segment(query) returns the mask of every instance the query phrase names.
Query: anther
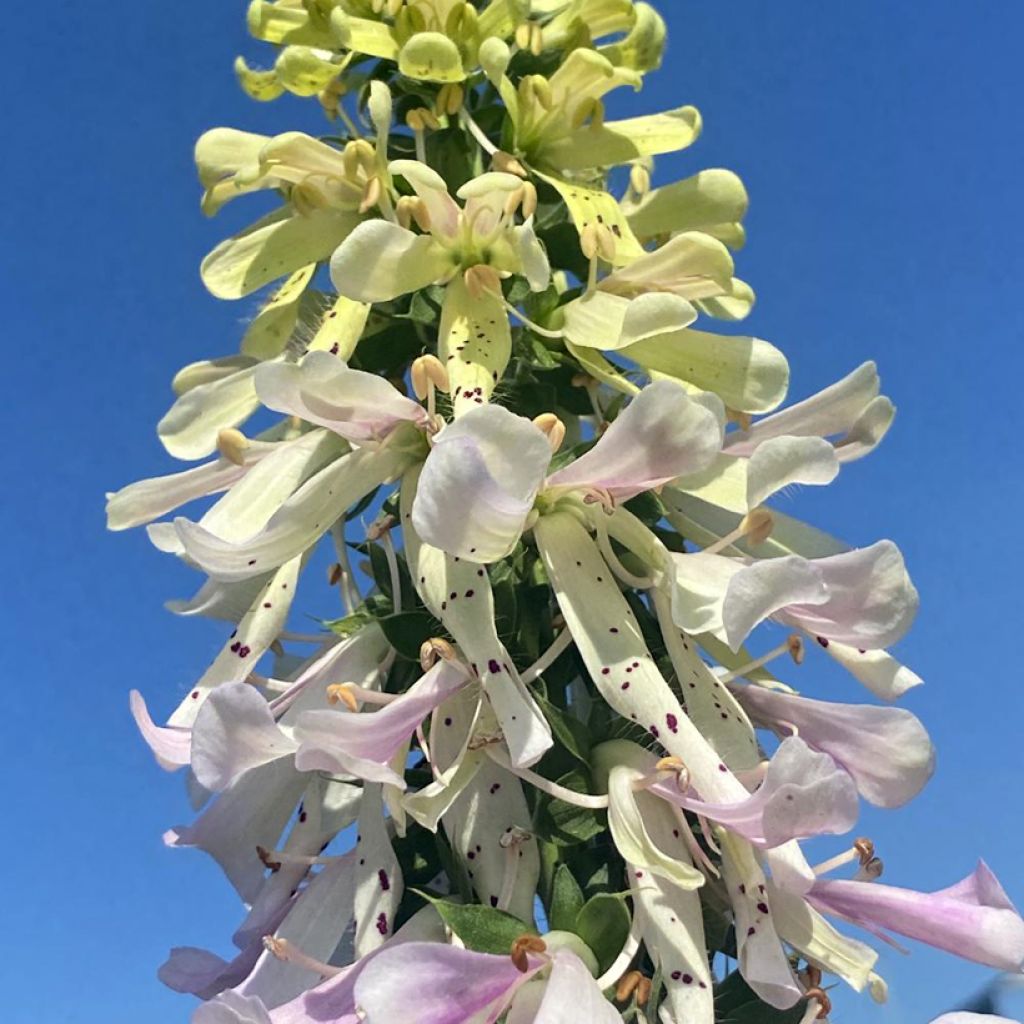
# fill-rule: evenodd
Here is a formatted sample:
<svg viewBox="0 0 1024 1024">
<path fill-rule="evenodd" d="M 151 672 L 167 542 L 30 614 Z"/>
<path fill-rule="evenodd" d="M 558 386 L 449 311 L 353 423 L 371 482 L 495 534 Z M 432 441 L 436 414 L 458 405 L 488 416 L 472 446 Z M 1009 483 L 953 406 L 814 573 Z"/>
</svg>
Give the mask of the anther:
<svg viewBox="0 0 1024 1024">
<path fill-rule="evenodd" d="M 273 858 L 270 852 L 265 848 L 257 845 L 256 849 L 257 855 L 266 869 L 273 873 L 278 872 L 282 866 L 282 862 Z"/>
<path fill-rule="evenodd" d="M 452 644 L 440 637 L 432 637 L 422 643 L 420 650 L 420 664 L 424 672 L 428 671 L 439 659 L 449 662 L 453 662 L 457 660 L 456 652 Z"/>
<path fill-rule="evenodd" d="M 553 413 L 544 413 L 534 418 L 533 423 L 547 436 L 552 452 L 558 452 L 566 436 L 566 427 L 563 421 Z"/>
<path fill-rule="evenodd" d="M 762 507 L 757 507 L 746 514 L 737 528 L 704 549 L 704 553 L 709 554 L 717 553 L 731 546 L 736 542 L 744 539 L 753 546 L 763 543 L 770 535 L 774 526 L 774 518 L 769 509 Z"/>
<path fill-rule="evenodd" d="M 864 837 L 859 837 L 854 842 L 853 847 L 860 857 L 860 862 L 861 866 L 866 866 L 871 860 L 875 858 L 875 844 L 870 838 Z"/>
<path fill-rule="evenodd" d="M 328 584 L 331 586 L 337 586 L 344 578 L 344 570 L 340 563 L 333 563 L 328 569 L 327 576 Z"/>
<path fill-rule="evenodd" d="M 366 530 L 366 539 L 371 542 L 379 540 L 398 524 L 398 518 L 392 515 L 385 515 L 374 521 Z"/>
<path fill-rule="evenodd" d="M 638 970 L 632 970 L 623 975 L 615 988 L 615 1001 L 620 1002 L 626 1002 L 635 994 L 637 1005 L 644 1006 L 650 997 L 652 986 L 651 980 L 644 975 Z"/>
<path fill-rule="evenodd" d="M 643 163 L 636 163 L 632 165 L 630 172 L 630 184 L 633 191 L 638 197 L 643 197 L 650 191 L 651 185 L 651 178 L 650 171 Z"/>
<path fill-rule="evenodd" d="M 529 935 L 523 935 L 513 941 L 510 953 L 512 962 L 521 973 L 526 973 L 529 968 L 528 955 L 533 954 L 538 955 L 546 952 L 547 946 L 545 942 L 537 936 Z"/>
<path fill-rule="evenodd" d="M 249 445 L 249 440 L 242 432 L 234 428 L 226 428 L 219 431 L 217 438 L 217 450 L 223 458 L 237 466 L 243 466 L 245 461 L 244 454 Z"/>
<path fill-rule="evenodd" d="M 434 110 L 438 116 L 449 116 L 454 115 L 461 109 L 464 104 L 465 95 L 463 87 L 458 83 L 446 83 L 441 87 L 436 98 Z"/>
<path fill-rule="evenodd" d="M 359 211 L 361 214 L 366 213 L 380 202 L 382 195 L 382 185 L 379 177 L 374 176 L 367 182 L 362 199 L 359 206 Z"/>
<path fill-rule="evenodd" d="M 526 181 L 522 188 L 521 211 L 524 218 L 529 220 L 536 212 L 538 201 L 538 197 L 536 188 L 532 182 Z"/>
<path fill-rule="evenodd" d="M 743 665 L 719 676 L 719 682 L 728 683 L 736 679 L 748 676 L 754 671 L 766 665 L 778 657 L 788 654 L 796 665 L 802 664 L 805 656 L 805 648 L 802 638 L 797 634 L 791 634 L 785 642 Z"/>
<path fill-rule="evenodd" d="M 351 711 L 356 713 L 359 709 L 359 705 L 353 690 L 352 684 L 343 683 L 341 684 L 332 684 L 326 687 L 326 694 L 328 702 L 333 705 L 343 703 Z"/>
<path fill-rule="evenodd" d="M 508 831 L 503 833 L 499 839 L 499 846 L 503 849 L 513 849 L 533 839 L 532 833 L 518 826 L 514 826 Z"/>
<path fill-rule="evenodd" d="M 510 173 L 525 179 L 529 174 L 520 161 L 510 154 L 502 150 L 498 150 L 492 155 L 491 162 L 491 169 L 495 171 L 506 173 Z"/>
</svg>

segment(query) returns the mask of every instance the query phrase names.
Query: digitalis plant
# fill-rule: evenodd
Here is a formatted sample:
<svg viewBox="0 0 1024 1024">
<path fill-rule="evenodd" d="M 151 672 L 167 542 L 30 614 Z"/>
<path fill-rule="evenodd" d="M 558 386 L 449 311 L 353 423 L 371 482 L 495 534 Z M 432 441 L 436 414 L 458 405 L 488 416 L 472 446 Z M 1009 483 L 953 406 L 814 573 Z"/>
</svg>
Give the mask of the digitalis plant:
<svg viewBox="0 0 1024 1024">
<path fill-rule="evenodd" d="M 870 839 L 836 839 L 837 854 L 812 868 L 800 841 L 855 833 L 860 799 L 892 809 L 914 798 L 931 776 L 935 754 L 919 720 L 888 703 L 845 705 L 819 699 L 816 672 L 831 657 L 886 703 L 921 682 L 887 651 L 909 629 L 919 602 L 898 548 L 888 539 L 857 550 L 769 505 L 790 484 L 824 486 L 882 442 L 895 413 L 870 362 L 818 394 L 786 406 L 787 359 L 766 340 L 707 330 L 708 320 L 743 320 L 755 296 L 733 272 L 748 197 L 736 175 L 718 168 L 652 189 L 652 159 L 696 142 L 702 121 L 692 106 L 616 122 L 606 117 L 604 98 L 617 87 L 638 88 L 661 61 L 666 26 L 650 4 L 612 0 L 253 0 L 248 27 L 278 50 L 267 71 L 236 64 L 242 88 L 262 102 L 288 92 L 317 99 L 329 121 L 321 137 L 213 128 L 195 146 L 205 214 L 269 191 L 278 205 L 206 256 L 201 276 L 219 299 L 259 298 L 237 353 L 186 366 L 173 381 L 177 399 L 157 429 L 169 454 L 199 464 L 109 495 L 109 527 L 147 526 L 152 543 L 202 574 L 196 594 L 170 610 L 223 622 L 224 644 L 161 726 L 133 691 L 132 713 L 161 767 L 185 771 L 197 819 L 166 833 L 168 846 L 199 848 L 217 861 L 245 906 L 230 955 L 177 947 L 159 972 L 167 986 L 200 997 L 195 1024 L 613 1024 L 779 1024 L 827 1018 L 833 979 L 884 1000 L 876 950 L 836 927 L 850 922 L 885 940 L 892 931 L 1005 971 L 1024 963 L 1024 923 L 987 867 L 935 894 L 888 887 Z M 316 556 L 333 546 L 329 583 L 342 608 L 325 601 Z M 215 498 L 200 518 L 159 518 L 204 498 Z M 321 630 L 295 632 L 294 609 L 321 615 Z M 756 658 L 745 646 L 759 627 L 776 638 Z"/>
</svg>

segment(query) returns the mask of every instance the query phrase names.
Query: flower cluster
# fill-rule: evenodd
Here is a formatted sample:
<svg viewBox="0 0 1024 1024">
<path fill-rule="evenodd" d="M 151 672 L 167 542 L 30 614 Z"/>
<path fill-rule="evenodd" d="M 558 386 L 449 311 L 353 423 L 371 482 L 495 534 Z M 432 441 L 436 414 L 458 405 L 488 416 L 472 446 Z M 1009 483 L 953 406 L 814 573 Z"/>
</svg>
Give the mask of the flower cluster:
<svg viewBox="0 0 1024 1024">
<path fill-rule="evenodd" d="M 153 544 L 202 575 L 196 593 L 169 608 L 223 622 L 224 642 L 161 726 L 135 691 L 131 712 L 161 767 L 185 770 L 196 819 L 165 834 L 168 846 L 198 848 L 216 860 L 246 908 L 230 955 L 177 947 L 159 972 L 166 985 L 202 998 L 195 1024 L 713 1023 L 752 1003 L 765 1023 L 822 1020 L 830 1013 L 826 974 L 884 1000 L 876 950 L 836 927 L 850 922 L 887 941 L 898 933 L 1004 971 L 1024 963 L 1024 922 L 986 865 L 944 891 L 924 893 L 887 885 L 870 839 L 843 840 L 835 857 L 811 867 L 800 842 L 854 831 L 860 802 L 899 808 L 929 782 L 935 752 L 918 718 L 890 704 L 922 681 L 888 651 L 911 627 L 919 597 L 891 540 L 856 549 L 769 505 L 790 485 L 824 486 L 880 444 L 895 416 L 871 362 L 817 394 L 785 406 L 789 367 L 778 348 L 755 337 L 710 332 L 705 321 L 746 318 L 755 295 L 733 272 L 748 197 L 736 175 L 717 168 L 653 189 L 653 157 L 687 148 L 702 130 L 694 107 L 618 121 L 606 118 L 605 97 L 660 65 L 666 27 L 651 5 L 623 0 L 252 0 L 249 28 L 279 50 L 269 71 L 236 65 L 242 86 L 257 100 L 315 95 L 335 127 L 324 138 L 213 128 L 195 146 L 205 213 L 265 190 L 278 206 L 206 256 L 202 280 L 221 299 L 261 296 L 237 352 L 185 367 L 174 380 L 176 400 L 157 428 L 167 452 L 197 465 L 108 495 L 109 526 L 146 526 Z M 292 608 L 327 545 L 334 551 L 327 578 L 342 602 L 313 632 L 296 632 Z M 883 704 L 830 703 L 810 694 L 824 658 L 844 667 Z M 168 513 L 213 498 L 198 519 Z"/>
</svg>

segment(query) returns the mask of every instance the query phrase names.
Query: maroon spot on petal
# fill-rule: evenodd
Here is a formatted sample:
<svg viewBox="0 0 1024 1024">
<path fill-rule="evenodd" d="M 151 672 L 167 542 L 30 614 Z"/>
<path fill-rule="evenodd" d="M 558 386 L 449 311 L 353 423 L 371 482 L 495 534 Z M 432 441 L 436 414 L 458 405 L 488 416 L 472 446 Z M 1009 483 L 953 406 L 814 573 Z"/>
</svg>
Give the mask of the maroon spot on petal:
<svg viewBox="0 0 1024 1024">
<path fill-rule="evenodd" d="M 451 717 L 446 717 L 444 720 L 444 725 L 448 727 L 452 726 L 452 721 L 453 721 Z"/>
<path fill-rule="evenodd" d="M 610 667 L 603 667 L 601 671 L 602 676 L 603 675 L 607 675 L 611 672 Z"/>
<path fill-rule="evenodd" d="M 465 592 L 465 598 L 471 598 L 474 596 L 475 592 L 473 589 L 470 589 Z"/>
<path fill-rule="evenodd" d="M 688 985 L 693 983 L 693 976 L 688 973 L 682 974 L 682 981 Z"/>
<path fill-rule="evenodd" d="M 491 673 L 497 673 L 501 671 L 501 666 L 496 659 L 490 659 L 488 663 L 488 668 Z"/>
<path fill-rule="evenodd" d="M 195 700 L 199 698 L 200 692 L 201 691 L 196 690 L 191 693 L 191 699 Z"/>
<path fill-rule="evenodd" d="M 610 627 L 609 632 L 612 634 L 618 634 L 620 630 L 616 627 Z"/>
<path fill-rule="evenodd" d="M 657 739 L 660 734 L 657 726 L 653 725 L 649 729 L 652 736 Z"/>
<path fill-rule="evenodd" d="M 475 859 L 476 855 L 475 851 L 470 850 L 467 854 L 468 859 L 473 860 Z"/>
<path fill-rule="evenodd" d="M 628 690 L 630 686 L 630 682 L 627 680 L 628 681 L 624 681 L 621 685 L 621 689 L 624 690 Z"/>
<path fill-rule="evenodd" d="M 378 872 L 378 877 L 381 889 L 384 891 L 389 891 L 391 887 L 389 877 L 384 869 L 380 869 Z"/>
<path fill-rule="evenodd" d="M 671 978 L 676 981 L 681 980 L 682 976 L 682 972 L 676 971 L 671 972 Z"/>
<path fill-rule="evenodd" d="M 699 988 L 703 989 L 707 989 L 707 984 L 702 981 L 697 984 L 699 984 Z"/>
<path fill-rule="evenodd" d="M 307 812 L 303 811 L 299 813 L 298 819 L 300 823 L 305 823 L 307 820 Z"/>
<path fill-rule="evenodd" d="M 816 639 L 817 643 L 823 648 L 827 648 L 829 645 L 829 641 L 826 637 L 817 636 Z"/>
<path fill-rule="evenodd" d="M 747 935 L 748 937 L 752 936 L 757 933 L 756 932 L 756 928 L 752 926 L 748 928 Z"/>
<path fill-rule="evenodd" d="M 639 870 L 635 871 L 635 876 L 638 880 L 643 878 L 643 871 Z"/>
<path fill-rule="evenodd" d="M 382 935 L 388 935 L 388 927 L 386 915 L 383 912 L 378 915 L 376 922 L 377 931 Z"/>
<path fill-rule="evenodd" d="M 493 783 L 489 790 L 492 795 L 496 793 L 501 787 L 501 783 Z"/>
<path fill-rule="evenodd" d="M 256 559 L 250 559 L 247 564 L 251 566 L 256 564 Z"/>
<path fill-rule="evenodd" d="M 492 895 L 489 899 L 490 904 L 493 908 L 497 908 L 499 900 L 497 896 Z"/>
<path fill-rule="evenodd" d="M 745 884 L 741 883 L 739 886 L 739 890 L 740 894 L 745 894 L 746 892 L 746 888 Z"/>
<path fill-rule="evenodd" d="M 237 653 L 239 657 L 244 659 L 246 657 L 251 653 L 251 648 L 247 646 L 243 645 L 239 649 Z"/>
<path fill-rule="evenodd" d="M 678 732 L 678 717 L 671 713 L 666 714 L 666 723 L 670 731 L 674 734 Z"/>
<path fill-rule="evenodd" d="M 758 902 L 756 905 L 757 910 L 761 913 L 766 915 L 769 913 L 769 909 L 766 903 L 762 902 Z"/>
<path fill-rule="evenodd" d="M 235 653 L 239 651 L 242 645 L 240 641 L 237 641 L 230 646 L 230 650 Z"/>
<path fill-rule="evenodd" d="M 272 603 L 270 602 L 264 602 L 263 604 L 263 608 L 266 609 L 271 609 L 272 607 Z"/>
</svg>

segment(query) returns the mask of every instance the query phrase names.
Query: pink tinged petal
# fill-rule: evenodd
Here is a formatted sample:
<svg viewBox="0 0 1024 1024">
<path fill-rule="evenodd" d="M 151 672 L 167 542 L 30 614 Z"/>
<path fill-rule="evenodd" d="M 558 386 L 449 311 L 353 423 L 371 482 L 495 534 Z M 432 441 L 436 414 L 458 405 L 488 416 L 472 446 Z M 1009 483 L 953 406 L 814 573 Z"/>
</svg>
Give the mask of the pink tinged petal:
<svg viewBox="0 0 1024 1024">
<path fill-rule="evenodd" d="M 175 519 L 175 526 L 187 555 L 213 578 L 229 581 L 241 580 L 265 572 L 301 555 L 316 543 L 345 510 L 375 488 L 401 471 L 409 457 L 388 450 L 376 451 L 360 449 L 338 459 L 307 480 L 274 514 L 262 530 L 247 540 L 233 543 L 223 540 L 203 527 L 184 519 Z"/>
<path fill-rule="evenodd" d="M 231 940 L 241 947 L 275 931 L 299 887 L 311 870 L 309 866 L 301 862 L 302 857 L 316 857 L 338 832 L 355 822 L 362 797 L 362 789 L 354 785 L 313 776 L 309 780 L 292 827 L 281 851 L 298 858 L 298 862 L 282 858 L 278 869 L 266 876 L 258 894 Z"/>
<path fill-rule="evenodd" d="M 253 364 L 219 379 L 192 388 L 180 396 L 158 424 L 158 434 L 166 450 L 176 458 L 192 460 L 207 457 L 216 450 L 218 433 L 223 429 L 240 426 L 260 407 L 254 384 L 254 374 L 258 364 Z"/>
<path fill-rule="evenodd" d="M 412 160 L 396 160 L 389 163 L 389 171 L 404 178 L 426 205 L 430 219 L 431 231 L 445 238 L 453 238 L 458 230 L 461 210 L 448 191 L 446 182 L 438 173 L 424 163 Z"/>
<path fill-rule="evenodd" d="M 722 429 L 720 418 L 701 402 L 691 399 L 680 385 L 663 380 L 648 386 L 627 406 L 589 452 L 549 477 L 547 486 L 555 488 L 601 488 L 618 500 L 624 500 L 668 482 L 676 477 L 698 472 L 711 463 L 721 447 Z"/>
<path fill-rule="evenodd" d="M 832 482 L 839 473 L 840 461 L 833 446 L 822 438 L 785 436 L 765 440 L 750 456 L 747 467 L 747 508 L 754 508 L 779 491 L 793 484 L 826 485 Z"/>
<path fill-rule="evenodd" d="M 722 607 L 722 617 L 725 636 L 733 651 L 737 651 L 755 627 L 772 615 L 795 604 L 806 606 L 826 603 L 830 595 L 816 563 L 794 555 L 755 562 L 741 569 L 729 581 Z"/>
<path fill-rule="evenodd" d="M 326 352 L 310 352 L 299 365 L 287 364 L 266 365 L 256 374 L 256 388 L 261 401 L 269 408 L 324 427 L 356 444 L 362 445 L 383 440 L 399 423 L 407 422 L 425 427 L 428 417 L 423 407 L 407 398 L 380 376 L 350 369 L 336 357 Z"/>
<path fill-rule="evenodd" d="M 380 785 L 366 785 L 358 823 L 357 845 L 353 853 L 355 860 L 354 876 L 355 880 L 354 912 L 356 921 L 355 942 L 355 956 L 361 958 L 380 947 L 394 934 L 395 919 L 404 889 L 403 878 L 384 816 L 381 789 Z"/>
<path fill-rule="evenodd" d="M 722 871 L 734 911 L 736 937 L 739 955 L 739 969 L 747 983 L 761 999 L 777 1009 L 788 1009 L 801 998 L 803 992 L 794 975 L 774 924 L 764 875 L 757 863 L 750 846 L 742 840 L 722 833 Z"/>
<path fill-rule="evenodd" d="M 228 989 L 241 985 L 249 976 L 265 951 L 261 935 L 249 940 L 232 960 L 228 961 L 207 950 L 191 947 L 177 947 L 172 949 L 168 958 L 159 968 L 157 974 L 160 981 L 174 991 L 185 994 L 191 994 L 208 1001 Z M 279 910 L 278 919 L 273 922 L 267 933 L 272 932 L 288 909 L 283 905 Z"/>
<path fill-rule="evenodd" d="M 404 781 L 388 763 L 429 713 L 467 683 L 466 677 L 459 669 L 442 660 L 398 698 L 374 712 L 352 712 L 345 710 L 314 710 L 301 712 L 296 719 L 295 737 L 299 745 L 296 755 L 296 765 L 300 771 L 319 771 L 354 774 L 370 781 L 385 782 L 404 788 Z"/>
<path fill-rule="evenodd" d="M 191 1019 L 192 1024 L 274 1024 L 266 1008 L 258 998 L 244 996 L 232 991 L 222 992 L 216 999 L 197 1008 Z"/>
<path fill-rule="evenodd" d="M 294 753 L 297 746 L 278 726 L 265 698 L 250 684 L 236 683 L 220 687 L 209 696 L 198 713 L 192 731 L 192 769 L 198 781 L 209 790 L 216 792 L 224 790 L 243 774 L 251 769 Z"/>
<path fill-rule="evenodd" d="M 158 764 L 166 770 L 172 771 L 189 764 L 191 756 L 191 730 L 186 728 L 168 727 L 159 727 L 152 721 L 143 697 L 138 691 L 134 690 L 130 694 L 130 709 L 136 724 L 143 738 L 153 752 Z"/>
<path fill-rule="evenodd" d="M 563 1024 L 575 1020 L 584 1021 L 588 1024 L 621 1024 L 621 1015 L 609 1001 L 605 999 L 595 980 L 580 958 L 568 950 L 562 949 L 555 953 L 551 970 L 534 1024 Z"/>
<path fill-rule="evenodd" d="M 365 967 L 355 985 L 356 1004 L 370 1022 L 414 1021 L 422 1024 L 493 1024 L 519 987 L 527 982 L 545 962 L 531 958 L 529 971 L 521 973 L 509 957 L 479 953 L 439 943 L 408 943 L 382 951 Z"/>
<path fill-rule="evenodd" d="M 851 429 L 868 406 L 879 395 L 880 383 L 876 365 L 870 361 L 864 363 L 845 378 L 803 401 L 756 422 L 750 430 L 730 437 L 727 447 L 728 454 L 749 455 L 765 440 L 785 435 L 828 437 L 845 433 Z"/>
<path fill-rule="evenodd" d="M 307 781 L 284 759 L 260 766 L 246 773 L 215 799 L 192 825 L 173 828 L 164 835 L 164 842 L 173 847 L 195 847 L 207 853 L 217 861 L 244 901 L 251 902 L 259 893 L 264 877 L 265 868 L 257 853 L 257 848 L 274 849 Z"/>
<path fill-rule="evenodd" d="M 884 651 L 878 650 L 862 649 L 822 638 L 828 643 L 823 645 L 828 655 L 838 662 L 872 693 L 884 701 L 895 701 L 912 688 L 923 685 L 923 680 L 915 673 Z"/>
<path fill-rule="evenodd" d="M 276 938 L 285 940 L 304 953 L 321 962 L 331 959 L 351 921 L 353 909 L 353 865 L 355 853 L 350 853 L 344 859 L 331 863 L 315 876 L 294 902 L 284 920 L 274 933 Z M 320 981 L 320 974 L 278 959 L 268 949 L 262 955 L 254 970 L 238 988 L 240 994 L 258 998 L 271 1010 L 295 998 Z"/>
<path fill-rule="evenodd" d="M 360 224 L 338 247 L 331 258 L 330 271 L 331 279 L 339 294 L 353 300 L 369 303 L 389 301 L 401 295 L 416 291 L 440 280 L 456 268 L 431 235 L 418 235 L 386 220 L 372 220 Z"/>
<path fill-rule="evenodd" d="M 171 726 L 192 726 L 210 694 L 223 685 L 244 680 L 250 675 L 259 660 L 283 630 L 296 592 L 301 559 L 296 558 L 280 566 L 269 578 L 236 628 L 224 643 L 217 657 L 187 694 L 168 721 Z"/>
<path fill-rule="evenodd" d="M 552 453 L 546 435 L 531 422 L 499 406 L 485 405 L 468 411 L 439 434 L 423 469 L 412 509 L 412 523 L 419 535 L 428 543 L 459 557 L 476 562 L 493 562 L 507 555 L 517 542 L 549 465 Z"/>
<path fill-rule="evenodd" d="M 925 943 L 972 961 L 1005 971 L 1019 972 L 1024 964 L 1024 922 L 996 878 L 984 862 L 979 863 L 974 873 L 952 887 L 931 894 L 874 883 L 818 880 L 808 895 L 810 902 L 823 912 L 835 914 L 868 928 L 890 931 Z"/>
<path fill-rule="evenodd" d="M 478 238 L 485 238 L 490 235 L 507 219 L 504 210 L 505 205 L 511 195 L 522 189 L 522 181 L 517 176 L 503 172 L 487 172 L 472 179 L 463 185 L 457 192 L 458 198 L 464 201 L 465 221 L 472 225 L 473 234 Z"/>
<path fill-rule="evenodd" d="M 852 705 L 820 701 L 755 686 L 733 687 L 733 692 L 757 723 L 782 733 L 796 729 L 800 738 L 809 745 L 828 754 L 851 775 L 864 798 L 877 806 L 892 808 L 904 805 L 921 791 L 934 773 L 935 751 L 927 732 L 918 718 L 904 709 Z"/>
<path fill-rule="evenodd" d="M 894 543 L 885 539 L 871 546 L 815 560 L 813 564 L 824 580 L 829 598 L 810 607 L 801 607 L 799 600 L 786 609 L 781 621 L 799 626 L 812 634 L 860 648 L 877 649 L 889 646 L 901 638 L 911 626 L 919 605 L 918 594 L 910 579 L 901 553 Z"/>
<path fill-rule="evenodd" d="M 724 628 L 722 617 L 724 600 L 731 580 L 746 569 L 742 561 L 724 556 L 697 551 L 685 554 L 671 553 L 671 558 L 674 577 L 671 600 L 672 619 L 679 628 L 689 634 L 710 633 L 721 634 Z"/>
<path fill-rule="evenodd" d="M 833 835 L 847 833 L 856 823 L 858 815 L 858 796 L 853 780 L 827 754 L 815 753 L 800 739 L 792 737 L 783 741 L 771 760 L 764 780 L 758 790 L 746 800 L 731 804 L 710 804 L 682 795 L 668 784 L 660 783 L 651 790 L 679 806 L 726 826 L 755 845 L 772 848 L 792 840 L 827 834 Z"/>
</svg>

